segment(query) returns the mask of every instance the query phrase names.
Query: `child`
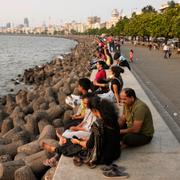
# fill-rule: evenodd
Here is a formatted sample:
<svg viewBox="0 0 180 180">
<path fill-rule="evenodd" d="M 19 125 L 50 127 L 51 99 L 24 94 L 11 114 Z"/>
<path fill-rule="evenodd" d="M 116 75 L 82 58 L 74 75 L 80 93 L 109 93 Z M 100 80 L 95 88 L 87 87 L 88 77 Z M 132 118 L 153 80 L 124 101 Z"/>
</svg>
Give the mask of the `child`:
<svg viewBox="0 0 180 180">
<path fill-rule="evenodd" d="M 130 58 L 130 61 L 132 64 L 133 60 L 133 50 L 131 49 L 129 54 Z"/>
</svg>

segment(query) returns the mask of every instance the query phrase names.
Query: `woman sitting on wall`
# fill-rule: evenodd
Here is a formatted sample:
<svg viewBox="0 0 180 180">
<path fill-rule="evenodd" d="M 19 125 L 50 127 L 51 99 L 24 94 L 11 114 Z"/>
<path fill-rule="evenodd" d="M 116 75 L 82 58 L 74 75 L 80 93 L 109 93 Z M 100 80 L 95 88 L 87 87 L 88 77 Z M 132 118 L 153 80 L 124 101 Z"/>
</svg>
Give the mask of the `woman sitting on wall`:
<svg viewBox="0 0 180 180">
<path fill-rule="evenodd" d="M 96 116 L 97 120 L 93 123 L 90 138 L 88 139 L 83 140 L 75 139 L 74 138 L 71 140 L 73 144 L 77 144 L 88 150 L 88 156 L 86 160 L 85 161 L 90 167 L 94 167 L 98 164 L 104 164 L 108 165 L 112 164 L 113 161 L 119 158 L 121 152 L 120 143 L 120 137 L 118 121 L 118 114 L 116 109 L 113 103 L 105 99 L 101 99 L 100 97 L 96 96 L 89 99 L 89 105 L 88 105 L 94 115 Z"/>
</svg>

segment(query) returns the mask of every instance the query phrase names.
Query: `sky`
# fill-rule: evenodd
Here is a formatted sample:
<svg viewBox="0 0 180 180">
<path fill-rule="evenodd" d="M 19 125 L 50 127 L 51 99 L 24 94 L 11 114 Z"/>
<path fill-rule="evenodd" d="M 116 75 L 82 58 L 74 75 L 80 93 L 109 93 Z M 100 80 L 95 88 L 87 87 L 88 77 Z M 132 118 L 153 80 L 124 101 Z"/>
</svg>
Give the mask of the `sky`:
<svg viewBox="0 0 180 180">
<path fill-rule="evenodd" d="M 51 24 L 63 24 L 66 22 L 71 22 L 73 19 L 77 22 L 87 22 L 87 17 L 92 16 L 97 16 L 101 17 L 102 22 L 110 19 L 111 13 L 114 8 L 120 11 L 123 10 L 123 15 L 129 16 L 133 11 L 140 11 L 144 7 L 148 5 L 152 5 L 156 9 L 160 8 L 161 5 L 167 3 L 168 0 L 0 0 L 0 26 L 4 26 L 8 22 L 14 23 L 14 25 L 23 24 L 23 20 L 26 16 L 29 20 L 31 26 L 42 25 L 45 21 L 46 25 Z M 177 0 L 174 1 L 177 2 Z"/>
</svg>

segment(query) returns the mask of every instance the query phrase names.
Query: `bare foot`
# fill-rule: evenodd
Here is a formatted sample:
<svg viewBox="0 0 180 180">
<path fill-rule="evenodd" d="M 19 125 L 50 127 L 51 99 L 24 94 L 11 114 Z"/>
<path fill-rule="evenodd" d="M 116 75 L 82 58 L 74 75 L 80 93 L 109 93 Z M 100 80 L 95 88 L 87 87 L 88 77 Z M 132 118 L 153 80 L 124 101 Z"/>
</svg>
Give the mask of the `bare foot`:
<svg viewBox="0 0 180 180">
<path fill-rule="evenodd" d="M 61 136 L 61 137 L 59 141 L 60 146 L 64 145 L 64 143 L 65 145 L 67 141 L 65 137 Z"/>
<path fill-rule="evenodd" d="M 51 153 L 55 152 L 56 147 L 54 147 L 50 145 L 46 144 L 48 143 L 42 142 L 42 147 L 45 151 L 46 150 Z"/>
</svg>

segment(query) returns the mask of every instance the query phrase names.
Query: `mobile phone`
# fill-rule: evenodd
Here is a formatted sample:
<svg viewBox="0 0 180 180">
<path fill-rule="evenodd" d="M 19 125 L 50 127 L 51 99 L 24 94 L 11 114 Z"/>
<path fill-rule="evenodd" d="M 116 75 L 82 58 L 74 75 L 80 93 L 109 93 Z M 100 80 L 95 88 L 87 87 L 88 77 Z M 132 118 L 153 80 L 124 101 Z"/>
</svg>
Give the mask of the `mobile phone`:
<svg viewBox="0 0 180 180">
<path fill-rule="evenodd" d="M 80 140 L 77 136 L 73 135 L 75 136 L 72 136 L 72 138 Z"/>
</svg>

